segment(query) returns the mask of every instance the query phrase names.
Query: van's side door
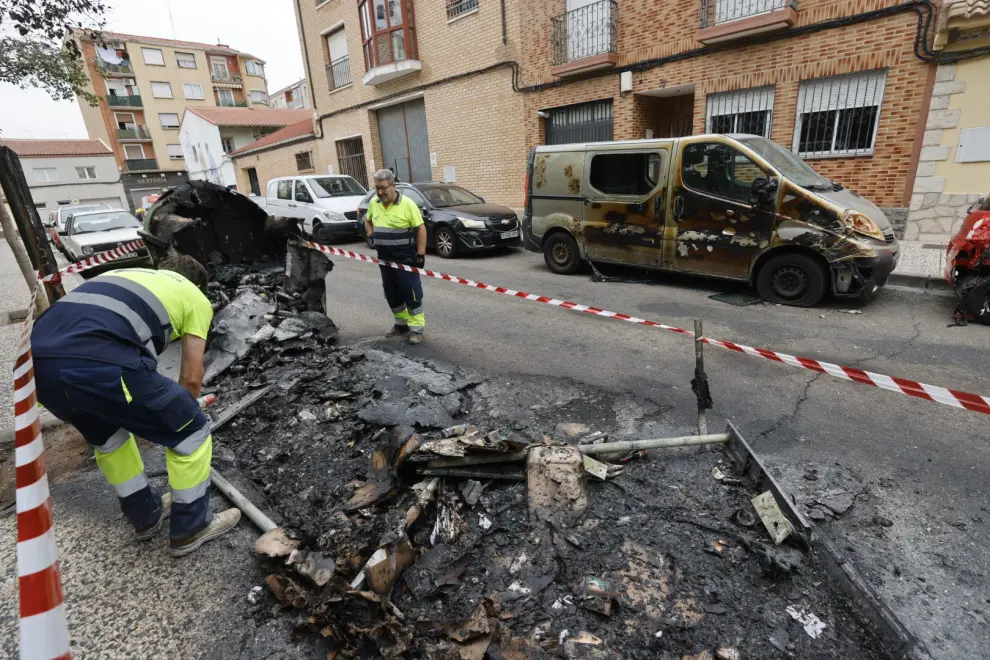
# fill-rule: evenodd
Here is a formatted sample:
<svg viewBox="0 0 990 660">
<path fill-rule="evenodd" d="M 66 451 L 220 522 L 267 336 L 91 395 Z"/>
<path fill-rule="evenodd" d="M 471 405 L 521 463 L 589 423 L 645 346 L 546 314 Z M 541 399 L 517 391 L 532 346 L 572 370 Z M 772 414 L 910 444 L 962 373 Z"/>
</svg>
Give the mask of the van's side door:
<svg viewBox="0 0 990 660">
<path fill-rule="evenodd" d="M 769 177 L 752 159 L 726 142 L 711 140 L 707 141 L 682 141 L 679 145 L 679 161 L 675 176 L 669 240 L 665 250 L 674 270 L 737 279 L 747 279 L 753 262 L 769 244 L 774 222 L 774 211 L 750 204 L 753 183 L 758 177 Z"/>
<path fill-rule="evenodd" d="M 639 150 L 603 149 L 590 151 L 586 154 L 585 169 L 585 204 L 582 227 L 588 259 L 656 268 L 661 265 L 665 211 L 666 173 L 671 153 L 662 147 Z"/>
<path fill-rule="evenodd" d="M 267 198 L 267 203 L 270 208 L 269 214 L 289 217 L 294 217 L 290 212 L 289 204 L 292 203 L 292 180 L 281 179 L 269 183 Z"/>
</svg>

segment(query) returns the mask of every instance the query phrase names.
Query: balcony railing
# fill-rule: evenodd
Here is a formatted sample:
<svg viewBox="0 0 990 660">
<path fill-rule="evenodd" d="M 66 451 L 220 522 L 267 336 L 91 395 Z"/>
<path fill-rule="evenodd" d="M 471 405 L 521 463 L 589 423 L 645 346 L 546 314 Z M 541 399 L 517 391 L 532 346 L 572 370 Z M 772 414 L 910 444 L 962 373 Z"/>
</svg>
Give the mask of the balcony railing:
<svg viewBox="0 0 990 660">
<path fill-rule="evenodd" d="M 231 101 L 223 99 L 218 100 L 218 105 L 222 107 L 248 107 L 247 101 L 241 101 L 237 100 Z"/>
<path fill-rule="evenodd" d="M 447 20 L 451 21 L 478 8 L 479 0 L 448 0 L 446 9 L 447 15 Z"/>
<path fill-rule="evenodd" d="M 114 64 L 106 62 L 100 58 L 96 58 L 96 65 L 101 74 L 106 75 L 133 75 L 134 71 L 129 61 Z"/>
<path fill-rule="evenodd" d="M 126 95 L 128 96 L 109 94 L 106 98 L 109 107 L 135 107 L 139 108 L 143 107 L 141 96 L 137 95 Z"/>
<path fill-rule="evenodd" d="M 230 74 L 229 72 L 215 71 L 211 71 L 211 78 L 213 82 L 240 84 L 242 83 L 242 77 L 238 74 Z"/>
<path fill-rule="evenodd" d="M 129 171 L 133 171 L 154 170 L 158 169 L 157 159 L 126 159 L 125 162 L 126 169 Z"/>
<path fill-rule="evenodd" d="M 327 72 L 329 84 L 331 90 L 338 89 L 351 84 L 351 75 L 349 61 L 349 56 L 344 56 L 330 63 L 327 67 Z"/>
<path fill-rule="evenodd" d="M 618 52 L 618 3 L 614 0 L 602 0 L 551 18 L 551 66 L 557 66 L 569 62 L 605 54 Z"/>
<path fill-rule="evenodd" d="M 138 125 L 133 128 L 122 129 L 120 128 L 117 129 L 117 137 L 122 140 L 146 140 L 151 139 L 150 133 L 145 125 Z"/>
<path fill-rule="evenodd" d="M 730 21 L 755 16 L 789 8 L 797 10 L 797 0 L 700 0 L 700 6 L 699 27 L 702 29 Z"/>
</svg>

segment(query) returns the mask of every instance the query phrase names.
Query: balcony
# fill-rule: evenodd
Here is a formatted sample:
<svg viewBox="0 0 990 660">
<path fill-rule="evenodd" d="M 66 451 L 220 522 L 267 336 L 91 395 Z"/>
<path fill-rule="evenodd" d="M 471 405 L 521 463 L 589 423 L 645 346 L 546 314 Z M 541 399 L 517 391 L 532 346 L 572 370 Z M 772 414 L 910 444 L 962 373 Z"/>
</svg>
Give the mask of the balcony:
<svg viewBox="0 0 990 660">
<path fill-rule="evenodd" d="M 700 0 L 699 29 L 695 39 L 707 45 L 758 35 L 764 33 L 788 28 L 797 21 L 797 0 Z"/>
<path fill-rule="evenodd" d="M 211 79 L 214 84 L 226 87 L 242 87 L 242 77 L 238 74 L 234 74 L 224 71 L 214 71 L 211 72 Z"/>
<path fill-rule="evenodd" d="M 234 100 L 218 99 L 218 105 L 222 107 L 248 107 L 247 101 L 241 100 Z"/>
<path fill-rule="evenodd" d="M 134 71 L 129 60 L 125 60 L 120 63 L 109 63 L 98 57 L 95 60 L 97 70 L 105 77 L 111 77 L 130 76 L 134 74 Z"/>
<path fill-rule="evenodd" d="M 143 106 L 141 96 L 137 95 L 121 95 L 109 94 L 106 98 L 108 106 L 111 108 L 142 108 Z"/>
<path fill-rule="evenodd" d="M 346 87 L 352 83 L 349 61 L 349 56 L 344 56 L 330 63 L 327 67 L 327 72 L 330 91 Z M 300 107 L 291 105 L 289 107 Z"/>
<path fill-rule="evenodd" d="M 158 165 L 156 159 L 125 159 L 125 169 L 128 171 L 135 171 L 158 170 Z"/>
<path fill-rule="evenodd" d="M 117 130 L 117 136 L 120 141 L 147 141 L 151 140 L 150 133 L 145 125 L 137 125 L 132 128 L 123 129 L 119 128 Z"/>
<path fill-rule="evenodd" d="M 359 0 L 359 14 L 361 18 L 362 47 L 366 72 L 361 81 L 366 85 L 379 85 L 395 79 L 413 74 L 422 70 L 422 63 L 418 58 L 416 34 L 412 11 L 412 2 L 389 2 L 387 14 L 383 3 L 378 1 L 373 9 L 373 0 Z"/>
<path fill-rule="evenodd" d="M 612 67 L 618 62 L 618 3 L 614 0 L 602 0 L 551 18 L 551 74 L 558 77 L 564 77 L 594 70 Z"/>
</svg>

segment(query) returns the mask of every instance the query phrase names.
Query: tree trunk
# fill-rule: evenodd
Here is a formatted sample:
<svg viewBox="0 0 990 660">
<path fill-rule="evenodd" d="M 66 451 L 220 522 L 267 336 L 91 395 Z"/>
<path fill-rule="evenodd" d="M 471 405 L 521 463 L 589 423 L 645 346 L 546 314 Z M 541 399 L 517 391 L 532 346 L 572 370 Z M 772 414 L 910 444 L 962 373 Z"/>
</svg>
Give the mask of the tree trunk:
<svg viewBox="0 0 990 660">
<path fill-rule="evenodd" d="M 21 240 L 20 235 L 4 203 L 0 203 L 0 223 L 4 236 L 12 251 L 30 292 L 34 292 L 37 282 L 37 276 L 31 265 L 27 252 Z M 47 296 L 36 296 L 34 301 L 35 313 L 39 314 L 49 307 L 49 302 Z"/>
</svg>

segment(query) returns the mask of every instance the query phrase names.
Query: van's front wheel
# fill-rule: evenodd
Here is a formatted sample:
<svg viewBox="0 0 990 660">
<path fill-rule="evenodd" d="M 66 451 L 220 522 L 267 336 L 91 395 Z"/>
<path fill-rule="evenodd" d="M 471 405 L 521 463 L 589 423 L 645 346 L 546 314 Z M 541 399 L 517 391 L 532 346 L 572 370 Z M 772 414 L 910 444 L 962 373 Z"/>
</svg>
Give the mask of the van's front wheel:
<svg viewBox="0 0 990 660">
<path fill-rule="evenodd" d="M 569 275 L 577 271 L 581 261 L 577 243 L 571 235 L 565 232 L 557 232 L 548 237 L 544 243 L 543 250 L 545 261 L 549 269 L 555 273 Z"/>
<path fill-rule="evenodd" d="M 759 295 L 764 299 L 774 303 L 804 307 L 813 307 L 822 300 L 826 292 L 827 276 L 826 270 L 816 261 L 807 255 L 796 253 L 780 255 L 769 260 L 759 271 L 756 282 Z"/>
</svg>

